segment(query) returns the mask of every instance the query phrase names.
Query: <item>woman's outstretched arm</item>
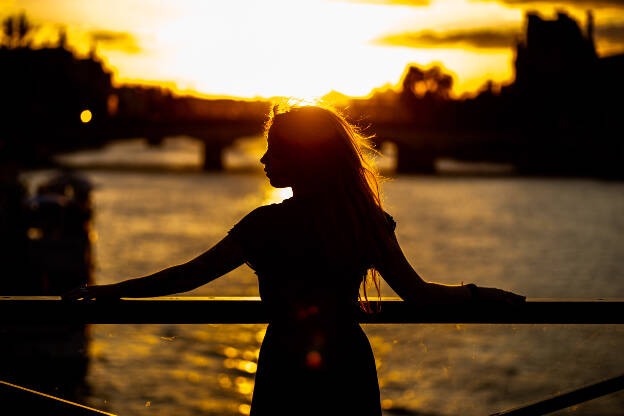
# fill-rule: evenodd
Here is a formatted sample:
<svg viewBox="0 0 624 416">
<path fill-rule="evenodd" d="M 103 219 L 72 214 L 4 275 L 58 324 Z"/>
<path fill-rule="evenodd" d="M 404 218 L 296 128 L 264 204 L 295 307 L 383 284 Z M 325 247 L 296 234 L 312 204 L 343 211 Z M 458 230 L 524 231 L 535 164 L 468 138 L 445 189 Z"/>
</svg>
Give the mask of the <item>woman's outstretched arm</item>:
<svg viewBox="0 0 624 416">
<path fill-rule="evenodd" d="M 74 300 L 81 299 L 135 297 L 151 297 L 162 296 L 189 291 L 209 282 L 225 274 L 244 263 L 244 258 L 240 246 L 228 235 L 213 247 L 197 257 L 185 263 L 167 268 L 158 272 L 143 277 L 126 280 L 115 284 L 90 286 L 85 288 L 77 288 L 63 295 L 63 299 Z"/>
<path fill-rule="evenodd" d="M 408 262 L 394 234 L 391 240 L 386 246 L 376 267 L 384 279 L 389 285 L 403 300 L 421 305 L 447 305 L 464 303 L 477 300 L 486 303 L 518 304 L 524 302 L 525 297 L 496 288 L 478 287 L 478 298 L 476 300 L 468 285 L 448 285 L 424 281 Z"/>
</svg>

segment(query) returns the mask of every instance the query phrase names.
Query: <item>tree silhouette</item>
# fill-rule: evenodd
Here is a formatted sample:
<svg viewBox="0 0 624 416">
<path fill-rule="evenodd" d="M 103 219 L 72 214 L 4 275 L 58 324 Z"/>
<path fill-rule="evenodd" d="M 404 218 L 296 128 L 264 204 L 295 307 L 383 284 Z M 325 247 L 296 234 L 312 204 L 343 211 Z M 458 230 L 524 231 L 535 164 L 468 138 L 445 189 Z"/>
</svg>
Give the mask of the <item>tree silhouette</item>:
<svg viewBox="0 0 624 416">
<path fill-rule="evenodd" d="M 28 19 L 25 13 L 6 17 L 2 22 L 2 32 L 3 38 L 0 43 L 0 44 L 5 45 L 10 49 L 29 48 L 32 40 L 31 36 L 36 27 Z"/>
<path fill-rule="evenodd" d="M 453 83 L 453 79 L 450 75 L 443 73 L 440 67 L 434 66 L 429 69 L 422 69 L 414 65 L 409 65 L 402 82 L 402 94 L 413 97 L 417 99 L 426 99 L 447 100 L 449 98 Z"/>
</svg>

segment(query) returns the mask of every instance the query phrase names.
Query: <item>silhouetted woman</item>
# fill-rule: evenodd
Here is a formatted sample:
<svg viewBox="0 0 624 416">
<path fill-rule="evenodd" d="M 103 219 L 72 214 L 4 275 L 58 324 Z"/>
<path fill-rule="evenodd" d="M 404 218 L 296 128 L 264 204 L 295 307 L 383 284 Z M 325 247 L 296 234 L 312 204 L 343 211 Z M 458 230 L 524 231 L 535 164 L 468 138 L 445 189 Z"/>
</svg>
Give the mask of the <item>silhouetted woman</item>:
<svg viewBox="0 0 624 416">
<path fill-rule="evenodd" d="M 419 306 L 431 304 L 456 304 L 473 300 L 476 294 L 482 301 L 506 303 L 523 303 L 524 297 L 493 288 L 477 288 L 473 285 L 451 286 L 423 281 L 405 258 L 394 234 L 395 222 L 382 208 L 377 176 L 365 157 L 363 137 L 346 120 L 334 111 L 314 106 L 273 108 L 266 130 L 267 150 L 261 160 L 271 184 L 275 188 L 292 187 L 294 196 L 280 203 L 256 208 L 235 225 L 224 238 L 211 249 L 187 263 L 169 268 L 148 276 L 115 284 L 76 289 L 64 296 L 68 299 L 86 299 L 108 297 L 152 297 L 188 291 L 211 281 L 246 262 L 258 275 L 260 297 L 269 311 L 270 321 L 260 352 L 251 409 L 251 415 L 310 414 L 381 415 L 380 398 L 374 357 L 369 343 L 356 318 L 359 303 L 367 305 L 366 283 L 371 280 L 378 289 L 378 271 L 400 297 Z"/>
</svg>

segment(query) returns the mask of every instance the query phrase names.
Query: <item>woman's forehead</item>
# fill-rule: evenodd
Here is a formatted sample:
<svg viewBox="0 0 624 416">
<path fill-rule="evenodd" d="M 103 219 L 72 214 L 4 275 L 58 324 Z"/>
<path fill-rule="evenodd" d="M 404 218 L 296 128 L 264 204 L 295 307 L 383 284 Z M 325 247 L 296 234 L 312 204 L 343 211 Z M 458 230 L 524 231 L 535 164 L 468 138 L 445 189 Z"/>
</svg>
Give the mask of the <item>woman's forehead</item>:
<svg viewBox="0 0 624 416">
<path fill-rule="evenodd" d="M 267 137 L 267 145 L 276 146 L 277 146 L 284 142 L 283 138 L 281 136 L 277 130 L 275 126 L 271 126 L 271 127 L 268 132 Z"/>
</svg>

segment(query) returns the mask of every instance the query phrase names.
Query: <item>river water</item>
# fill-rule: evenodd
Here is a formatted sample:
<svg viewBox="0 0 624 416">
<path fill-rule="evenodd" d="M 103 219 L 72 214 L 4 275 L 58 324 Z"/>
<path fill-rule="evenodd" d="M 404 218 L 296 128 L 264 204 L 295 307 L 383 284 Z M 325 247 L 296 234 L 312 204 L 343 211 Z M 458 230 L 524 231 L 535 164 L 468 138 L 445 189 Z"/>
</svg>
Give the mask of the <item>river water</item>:
<svg viewBox="0 0 624 416">
<path fill-rule="evenodd" d="M 392 175 L 384 185 L 386 209 L 397 220 L 397 236 L 409 261 L 425 280 L 454 284 L 469 282 L 511 290 L 532 297 L 624 297 L 624 183 L 583 179 L 525 178 L 501 175 L 457 175 L 423 176 Z M 611 325 L 364 325 L 376 356 L 384 415 L 483 415 L 513 407 L 624 372 L 624 327 Z M 200 148 L 191 140 L 180 138 L 166 141 L 162 148 L 149 148 L 140 140 L 121 142 L 100 150 L 63 156 L 61 161 L 78 167 L 94 184 L 96 283 L 108 283 L 146 274 L 190 259 L 215 244 L 243 216 L 257 206 L 288 198 L 288 190 L 273 190 L 258 169 L 257 159 L 263 145 L 256 141 L 243 142 L 226 155 L 226 172 L 208 174 L 198 171 Z M 257 355 L 266 325 L 92 325 L 91 331 L 88 405 L 120 415 L 243 415 L 249 412 Z M 255 275 L 244 265 L 220 279 L 184 295 L 193 296 L 258 296 Z M 557 414 L 593 415 L 624 415 L 624 393 L 597 399 Z M 25 176 L 32 185 L 45 178 L 48 172 L 34 172 Z M 392 155 L 380 159 L 381 168 L 392 169 Z M 383 285 L 382 296 L 395 296 L 391 289 Z"/>
</svg>

